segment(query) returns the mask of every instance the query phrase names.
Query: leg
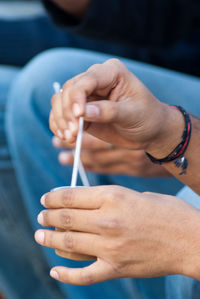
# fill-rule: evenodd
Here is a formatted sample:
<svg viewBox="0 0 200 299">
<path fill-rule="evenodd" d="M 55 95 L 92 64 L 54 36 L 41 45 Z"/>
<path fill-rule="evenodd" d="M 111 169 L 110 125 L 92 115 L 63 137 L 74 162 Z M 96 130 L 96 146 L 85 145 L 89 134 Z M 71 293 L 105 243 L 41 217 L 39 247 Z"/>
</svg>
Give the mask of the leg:
<svg viewBox="0 0 200 299">
<path fill-rule="evenodd" d="M 41 249 L 39 249 L 33 241 L 33 231 L 25 211 L 22 198 L 11 161 L 6 140 L 4 126 L 5 106 L 8 93 L 11 83 L 18 74 L 19 70 L 14 68 L 0 66 L 0 91 L 1 89 L 0 98 L 0 237 L 1 241 L 0 252 L 0 289 L 2 289 L 6 297 L 6 298 L 19 299 L 23 299 L 28 298 L 32 299 L 53 298 L 53 297 L 47 288 L 51 289 L 53 294 L 59 298 L 64 298 L 59 296 L 59 290 L 57 285 L 52 280 L 48 279 L 48 266 L 46 261 L 43 256 Z"/>
<path fill-rule="evenodd" d="M 56 80 L 62 83 L 64 79 L 59 73 L 59 69 L 62 65 L 58 65 L 56 60 L 52 63 L 59 68 L 52 73 L 50 64 L 46 61 L 43 68 L 39 57 L 40 62 L 37 60 L 27 67 L 25 73 L 19 76 L 14 85 L 10 96 L 11 100 L 8 106 L 7 121 L 7 126 L 10 143 L 15 165 L 21 188 L 23 191 L 26 207 L 34 227 L 37 228 L 36 218 L 38 213 L 41 208 L 39 199 L 42 194 L 59 185 L 69 184 L 71 175 L 71 170 L 60 166 L 57 161 L 57 151 L 51 146 L 51 135 L 48 128 L 48 114 L 50 107 L 49 103 L 50 97 L 53 92 L 52 87 L 52 83 Z M 120 281 L 108 282 L 102 285 L 87 287 L 89 288 L 62 285 L 65 294 L 70 298 L 88 298 L 105 296 L 107 299 L 111 296 L 118 299 L 125 298 L 131 298 L 132 286 L 128 289 L 123 287 Z M 63 265 L 63 260 L 55 255 L 51 250 L 43 249 L 51 265 L 62 263 Z M 13 97 L 24 80 L 24 94 L 22 98 L 18 93 L 20 99 L 17 105 Z M 76 65 L 71 66 L 71 71 L 67 67 L 67 77 L 74 76 L 74 67 L 78 67 L 77 74 L 80 70 L 80 65 L 81 61 L 76 56 Z M 75 266 L 84 264 L 68 261 L 64 261 L 68 265 Z M 17 115 L 17 122 L 14 126 L 12 116 Z M 51 61 L 53 52 L 49 52 L 47 59 Z M 82 69 L 88 68 L 88 63 L 83 63 Z M 70 62 L 72 58 L 70 56 L 66 58 Z M 52 74 L 52 77 L 47 78 L 47 74 Z M 62 50 L 58 55 L 62 58 Z M 45 94 L 45 101 L 40 101 L 40 99 L 44 99 Z M 13 111 L 17 108 L 17 114 Z M 39 85 L 43 80 L 44 84 Z M 23 107 L 23 117 L 21 113 Z M 42 61 L 45 58 L 41 56 Z M 29 97 L 33 98 L 29 101 Z M 13 133 L 16 129 L 17 133 Z"/>
<path fill-rule="evenodd" d="M 32 63 L 28 65 L 20 75 L 13 86 L 9 102 L 7 118 L 7 129 L 11 151 L 13 156 L 18 178 L 24 198 L 26 206 L 33 224 L 37 229 L 36 217 L 41 208 L 39 202 L 39 197 L 44 193 L 57 186 L 62 185 L 69 184 L 71 173 L 71 169 L 60 166 L 57 161 L 57 155 L 58 151 L 51 146 L 51 135 L 48 129 L 48 116 L 50 108 L 50 98 L 53 92 L 51 84 L 55 81 L 64 82 L 75 75 L 86 70 L 91 65 L 95 63 L 100 63 L 109 58 L 109 56 L 100 54 L 69 49 L 70 50 L 59 50 L 49 51 L 37 57 Z M 151 88 L 154 93 L 162 99 L 174 103 L 180 103 L 187 108 L 195 106 L 198 107 L 198 102 L 197 95 L 200 88 L 199 81 L 149 66 L 127 60 L 123 60 L 132 71 L 141 78 Z M 102 285 L 105 287 L 101 290 L 99 285 L 86 288 L 69 286 L 62 285 L 63 290 L 67 292 L 69 296 L 76 298 L 83 295 L 91 297 L 91 293 L 107 297 L 110 296 L 117 298 L 132 298 L 134 293 L 135 298 L 140 298 L 141 295 L 136 296 L 136 291 L 143 294 L 143 298 L 164 298 L 164 279 L 153 279 L 151 280 L 134 280 L 135 283 L 129 284 L 130 280 L 108 282 Z M 126 177 L 101 177 L 94 175 L 92 177 L 94 184 L 104 183 L 115 183 L 142 191 L 144 190 L 162 192 L 175 194 L 181 185 L 173 179 L 164 179 L 160 180 L 156 179 L 141 179 Z M 45 248 L 44 250 L 51 265 L 65 263 Z M 189 97 L 191 100 L 190 90 L 191 83 L 196 92 L 192 103 L 186 102 Z M 79 264 L 69 261 L 65 261 L 67 266 L 76 266 Z M 184 88 L 183 92 L 179 88 Z"/>
</svg>

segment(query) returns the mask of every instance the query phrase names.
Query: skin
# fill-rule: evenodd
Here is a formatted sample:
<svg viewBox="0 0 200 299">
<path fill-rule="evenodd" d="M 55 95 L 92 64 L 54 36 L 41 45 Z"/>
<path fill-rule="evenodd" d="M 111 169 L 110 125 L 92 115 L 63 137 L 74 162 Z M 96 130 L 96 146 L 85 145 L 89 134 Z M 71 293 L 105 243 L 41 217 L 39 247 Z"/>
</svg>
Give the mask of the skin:
<svg viewBox="0 0 200 299">
<path fill-rule="evenodd" d="M 181 113 L 175 109 L 159 101 L 119 60 L 111 59 L 102 64 L 92 66 L 86 72 L 75 77 L 65 83 L 63 87 L 63 91 L 52 98 L 52 108 L 50 116 L 50 127 L 53 133 L 59 138 L 66 139 L 69 144 L 75 142 L 78 130 L 78 120 L 81 115 L 85 120 L 85 130 L 90 134 L 106 142 L 111 143 L 116 146 L 134 150 L 142 150 L 149 153 L 157 158 L 163 158 L 170 154 L 181 141 L 182 135 L 185 125 L 184 119 Z M 168 163 L 163 165 L 171 174 L 175 176 L 185 184 L 189 186 L 200 195 L 200 161 L 199 157 L 200 139 L 200 120 L 191 116 L 193 130 L 191 140 L 185 156 L 189 162 L 189 166 L 187 170 L 187 174 L 180 176 L 180 169 L 175 168 L 174 163 Z"/>
<path fill-rule="evenodd" d="M 101 186 L 88 188 L 67 189 L 49 193 L 42 198 L 42 203 L 48 210 L 42 211 L 38 218 L 40 225 L 58 228 L 62 231 L 40 230 L 35 235 L 36 241 L 40 244 L 54 249 L 61 253 L 65 253 L 65 257 L 71 258 L 75 254 L 80 254 L 96 256 L 96 260 L 88 267 L 77 269 L 73 269 L 62 267 L 55 267 L 51 272 L 51 276 L 65 283 L 81 285 L 87 285 L 111 279 L 127 277 L 152 277 L 165 275 L 180 274 L 200 279 L 199 253 L 200 243 L 200 212 L 183 201 L 175 197 L 151 193 L 140 193 L 118 186 Z"/>
<path fill-rule="evenodd" d="M 74 16 L 79 19 L 80 19 L 85 15 L 90 4 L 91 0 L 50 0 L 53 2 L 57 5 L 62 9 L 68 13 Z"/>
<path fill-rule="evenodd" d="M 182 274 L 200 280 L 199 258 L 200 242 L 199 231 L 200 220 L 199 211 L 178 198 L 165 195 L 149 193 L 140 193 L 117 186 L 104 186 L 87 188 L 67 189 L 49 193 L 42 198 L 42 203 L 48 210 L 39 215 L 38 220 L 41 225 L 56 227 L 59 231 L 39 230 L 34 237 L 39 244 L 56 249 L 58 254 L 74 259 L 81 258 L 85 259 L 87 255 L 96 257 L 96 261 L 91 266 L 81 269 L 73 269 L 61 267 L 54 268 L 51 272 L 51 276 L 66 283 L 86 285 L 110 279 L 124 277 L 150 277 L 174 274 Z M 68 81 L 63 87 L 63 92 L 55 95 L 52 100 L 52 110 L 50 116 L 50 127 L 54 134 L 71 144 L 75 142 L 77 134 L 79 117 L 83 116 L 85 120 L 85 131 L 94 136 L 104 141 L 129 150 L 140 150 L 148 152 L 158 158 L 162 158 L 169 154 L 180 142 L 184 127 L 184 120 L 182 114 L 177 110 L 158 101 L 142 83 L 118 60 L 109 60 L 103 64 L 93 66 L 86 72 Z M 200 161 L 199 157 L 200 139 L 200 121 L 191 116 L 193 128 L 191 141 L 186 153 L 189 163 L 187 174 L 180 176 L 179 171 L 173 163 L 165 164 L 165 168 L 200 194 Z"/>
<path fill-rule="evenodd" d="M 140 150 L 136 151 L 132 151 L 127 149 L 123 149 L 115 147 L 92 136 L 84 132 L 83 138 L 81 160 L 84 166 L 85 170 L 96 173 L 105 174 L 127 175 L 141 177 L 166 177 L 170 176 L 169 172 L 168 172 L 161 166 L 154 164 L 149 160 L 144 151 Z M 75 144 L 70 144 L 62 140 L 55 136 L 53 139 L 53 145 L 58 148 L 67 148 L 67 151 L 63 151 L 59 154 L 58 159 L 61 164 L 65 166 L 72 165 L 74 161 L 74 156 L 71 150 L 75 148 Z"/>
</svg>

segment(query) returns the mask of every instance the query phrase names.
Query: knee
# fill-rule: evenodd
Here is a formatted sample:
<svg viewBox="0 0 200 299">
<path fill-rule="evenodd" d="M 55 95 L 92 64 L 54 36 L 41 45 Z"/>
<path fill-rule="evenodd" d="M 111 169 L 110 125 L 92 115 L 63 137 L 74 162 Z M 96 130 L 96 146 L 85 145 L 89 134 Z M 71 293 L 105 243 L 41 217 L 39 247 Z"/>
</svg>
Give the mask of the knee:
<svg viewBox="0 0 200 299">
<path fill-rule="evenodd" d="M 86 51 L 73 49 L 53 49 L 44 52 L 36 56 L 20 73 L 17 79 L 14 83 L 11 90 L 11 98 L 15 100 L 9 99 L 13 102 L 12 105 L 15 106 L 30 105 L 30 102 L 34 101 L 37 106 L 39 101 L 39 103 L 49 100 L 53 94 L 53 82 L 57 81 L 62 84 L 69 79 L 74 76 L 84 71 L 90 63 L 88 60 L 92 53 Z M 84 67 L 85 62 L 87 65 Z"/>
</svg>

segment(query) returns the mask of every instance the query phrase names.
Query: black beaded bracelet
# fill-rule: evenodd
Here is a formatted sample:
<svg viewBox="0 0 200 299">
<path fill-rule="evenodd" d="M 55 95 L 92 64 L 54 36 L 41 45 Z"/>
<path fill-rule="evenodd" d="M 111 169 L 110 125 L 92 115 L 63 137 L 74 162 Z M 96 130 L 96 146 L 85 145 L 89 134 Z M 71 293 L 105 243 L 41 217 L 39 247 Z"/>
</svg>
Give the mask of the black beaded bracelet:
<svg viewBox="0 0 200 299">
<path fill-rule="evenodd" d="M 192 126 L 191 120 L 189 115 L 182 107 L 173 105 L 172 107 L 173 107 L 178 110 L 182 113 L 185 121 L 185 128 L 182 136 L 182 140 L 180 144 L 166 157 L 162 159 L 157 159 L 152 156 L 148 153 L 146 153 L 149 158 L 153 163 L 163 165 L 161 164 L 168 163 L 174 161 L 175 166 L 178 168 L 182 167 L 182 170 L 179 175 L 181 175 L 186 174 L 188 166 L 188 161 L 184 156 L 185 153 L 187 149 L 191 138 Z"/>
</svg>

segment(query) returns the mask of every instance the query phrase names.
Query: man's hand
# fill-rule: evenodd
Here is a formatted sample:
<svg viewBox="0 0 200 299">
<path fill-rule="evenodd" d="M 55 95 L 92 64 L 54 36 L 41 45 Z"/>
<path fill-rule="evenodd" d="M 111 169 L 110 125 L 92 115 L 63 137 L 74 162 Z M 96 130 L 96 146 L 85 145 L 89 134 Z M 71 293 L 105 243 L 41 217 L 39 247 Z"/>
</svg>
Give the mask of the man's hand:
<svg viewBox="0 0 200 299">
<path fill-rule="evenodd" d="M 65 83 L 61 92 L 55 95 L 52 99 L 52 109 L 50 117 L 50 128 L 56 136 L 65 138 L 70 143 L 75 142 L 78 130 L 78 117 L 84 116 L 86 123 L 85 129 L 91 134 L 105 141 L 120 147 L 131 149 L 141 149 L 149 152 L 153 149 L 162 148 L 162 151 L 168 154 L 172 151 L 177 144 L 177 138 L 181 140 L 184 124 L 181 113 L 157 100 L 147 88 L 119 61 L 115 59 L 111 59 L 103 64 L 91 66 L 88 71 L 73 78 Z M 181 127 L 177 128 L 174 119 L 181 119 Z M 174 137 L 170 130 L 172 126 L 176 133 Z"/>
<path fill-rule="evenodd" d="M 119 60 L 111 59 L 100 65 L 94 65 L 85 72 L 73 78 L 64 84 L 62 92 L 55 95 L 52 99 L 52 109 L 50 115 L 50 127 L 54 134 L 71 144 L 75 142 L 78 130 L 78 123 L 79 117 L 83 116 L 85 120 L 85 130 L 90 134 L 104 141 L 112 144 L 116 146 L 134 150 L 143 150 L 158 159 L 163 159 L 173 152 L 177 145 L 181 143 L 185 125 L 184 119 L 181 112 L 157 100 L 141 81 L 134 76 Z M 188 161 L 187 171 L 184 175 L 180 175 L 180 170 L 174 162 L 162 164 L 164 167 L 186 185 L 190 186 L 194 191 L 200 194 L 200 174 L 199 170 L 200 164 L 199 154 L 200 140 L 200 120 L 191 115 L 192 127 L 192 134 L 190 143 L 184 156 Z"/>
<path fill-rule="evenodd" d="M 62 9 L 68 13 L 73 15 L 74 16 L 78 18 L 82 18 L 85 14 L 90 4 L 91 0 L 50 0 L 59 6 Z"/>
<path fill-rule="evenodd" d="M 38 218 L 40 225 L 58 228 L 62 231 L 42 230 L 37 231 L 35 237 L 37 242 L 44 246 L 56 249 L 69 255 L 80 254 L 95 256 L 97 261 L 88 267 L 77 269 L 73 269 L 62 267 L 56 267 L 50 272 L 53 277 L 68 284 L 87 285 L 117 278 L 130 277 L 151 277 L 175 274 L 181 274 L 200 279 L 200 265 L 199 256 L 200 240 L 200 221 L 199 211 L 178 198 L 154 193 L 140 193 L 124 188 L 116 186 L 100 186 L 100 187 L 65 189 L 46 194 L 41 201 L 48 210 L 42 211 Z"/>
<path fill-rule="evenodd" d="M 147 157 L 144 151 L 140 150 L 136 151 L 133 151 L 121 148 L 113 147 L 112 145 L 102 141 L 90 135 L 85 132 L 83 135 L 82 149 L 81 160 L 84 166 L 85 170 L 96 173 L 105 174 L 127 175 L 141 177 L 167 177 L 171 175 L 166 171 L 162 166 L 153 164 Z M 74 160 L 74 155 L 72 151 L 67 150 L 60 153 L 58 158 L 60 163 L 63 165 L 72 165 Z M 53 137 L 53 145 L 58 148 L 74 149 L 75 145 L 74 144 L 70 144 L 66 141 L 63 141 L 57 137 Z"/>
</svg>

